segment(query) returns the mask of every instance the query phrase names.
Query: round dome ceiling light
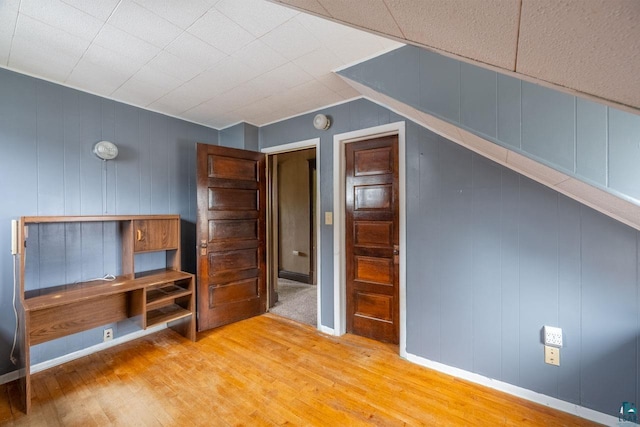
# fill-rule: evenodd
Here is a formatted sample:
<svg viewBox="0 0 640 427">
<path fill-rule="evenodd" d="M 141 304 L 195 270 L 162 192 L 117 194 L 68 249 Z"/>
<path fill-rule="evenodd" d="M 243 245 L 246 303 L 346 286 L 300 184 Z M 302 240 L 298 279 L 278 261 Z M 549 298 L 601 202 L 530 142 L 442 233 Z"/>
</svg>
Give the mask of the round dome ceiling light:
<svg viewBox="0 0 640 427">
<path fill-rule="evenodd" d="M 330 120 L 326 115 L 322 114 L 318 114 L 314 117 L 313 121 L 313 125 L 316 129 L 321 130 L 328 130 L 331 124 Z"/>
</svg>

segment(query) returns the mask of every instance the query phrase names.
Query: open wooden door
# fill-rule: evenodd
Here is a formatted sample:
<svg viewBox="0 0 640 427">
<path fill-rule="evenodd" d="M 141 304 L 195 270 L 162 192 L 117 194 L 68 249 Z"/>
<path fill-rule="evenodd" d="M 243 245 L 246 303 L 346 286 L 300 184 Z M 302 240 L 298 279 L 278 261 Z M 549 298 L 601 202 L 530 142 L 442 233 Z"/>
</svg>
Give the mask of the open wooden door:
<svg viewBox="0 0 640 427">
<path fill-rule="evenodd" d="M 197 277 L 198 321 L 198 332 L 261 314 L 266 311 L 265 214 L 266 210 L 265 159 L 262 153 L 197 143 L 197 197 L 198 213 L 197 217 L 198 271 Z"/>
</svg>

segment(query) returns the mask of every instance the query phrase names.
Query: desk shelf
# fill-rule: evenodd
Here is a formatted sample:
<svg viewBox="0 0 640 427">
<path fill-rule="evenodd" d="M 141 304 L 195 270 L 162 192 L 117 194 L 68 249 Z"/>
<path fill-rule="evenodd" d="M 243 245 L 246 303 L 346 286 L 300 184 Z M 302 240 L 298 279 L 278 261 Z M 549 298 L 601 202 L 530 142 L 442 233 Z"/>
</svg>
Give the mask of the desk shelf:
<svg viewBox="0 0 640 427">
<path fill-rule="evenodd" d="M 30 377 L 30 346 L 42 343 L 100 326 L 130 318 L 135 319 L 143 329 L 164 323 L 190 340 L 195 340 L 195 279 L 192 274 L 180 271 L 180 219 L 179 215 L 111 216 L 41 217 L 22 217 L 20 223 L 20 306 L 20 336 L 21 348 L 20 367 L 25 373 L 21 381 L 25 412 L 29 413 L 31 392 Z M 26 231 L 30 225 L 53 223 L 77 223 L 82 222 L 117 222 L 122 243 L 122 274 L 111 281 L 98 280 L 54 286 L 40 289 L 25 291 Z M 150 252 L 166 252 L 166 269 L 143 272 L 135 272 L 135 254 Z"/>
<path fill-rule="evenodd" d="M 177 304 L 173 304 L 151 310 L 147 312 L 147 328 L 155 325 L 179 320 L 191 315 L 190 311 L 185 309 Z"/>
</svg>

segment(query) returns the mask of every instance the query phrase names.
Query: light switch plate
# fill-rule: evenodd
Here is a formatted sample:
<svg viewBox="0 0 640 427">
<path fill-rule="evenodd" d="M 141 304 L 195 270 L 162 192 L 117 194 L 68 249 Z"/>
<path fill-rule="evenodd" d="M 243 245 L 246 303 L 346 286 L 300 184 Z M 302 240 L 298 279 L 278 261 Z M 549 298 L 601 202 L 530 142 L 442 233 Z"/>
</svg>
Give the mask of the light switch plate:
<svg viewBox="0 0 640 427">
<path fill-rule="evenodd" d="M 561 347 L 563 346 L 563 342 L 562 329 L 557 327 L 544 326 L 544 345 L 548 346 Z"/>
<path fill-rule="evenodd" d="M 332 225 L 333 223 L 333 216 L 332 212 L 325 212 L 325 225 Z"/>
</svg>

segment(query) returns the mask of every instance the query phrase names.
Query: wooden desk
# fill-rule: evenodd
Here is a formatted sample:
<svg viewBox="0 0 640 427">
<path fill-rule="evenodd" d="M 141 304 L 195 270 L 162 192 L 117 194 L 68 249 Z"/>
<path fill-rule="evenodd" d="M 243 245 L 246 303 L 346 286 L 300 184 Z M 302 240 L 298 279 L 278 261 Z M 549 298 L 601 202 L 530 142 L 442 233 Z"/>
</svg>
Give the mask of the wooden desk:
<svg viewBox="0 0 640 427">
<path fill-rule="evenodd" d="M 29 413 L 31 396 L 30 371 L 30 346 L 133 317 L 143 329 L 164 323 L 190 340 L 195 340 L 195 279 L 192 274 L 180 271 L 179 216 L 174 215 L 156 216 L 31 217 L 21 218 L 20 237 L 22 244 L 20 248 L 21 269 L 20 290 L 20 364 L 22 385 L 25 412 Z M 26 260 L 25 231 L 30 224 L 61 222 L 85 222 L 114 221 L 119 222 L 122 245 L 122 275 L 111 281 L 91 281 L 25 291 L 25 264 Z M 167 269 L 136 273 L 134 255 L 138 253 L 166 251 Z"/>
</svg>

